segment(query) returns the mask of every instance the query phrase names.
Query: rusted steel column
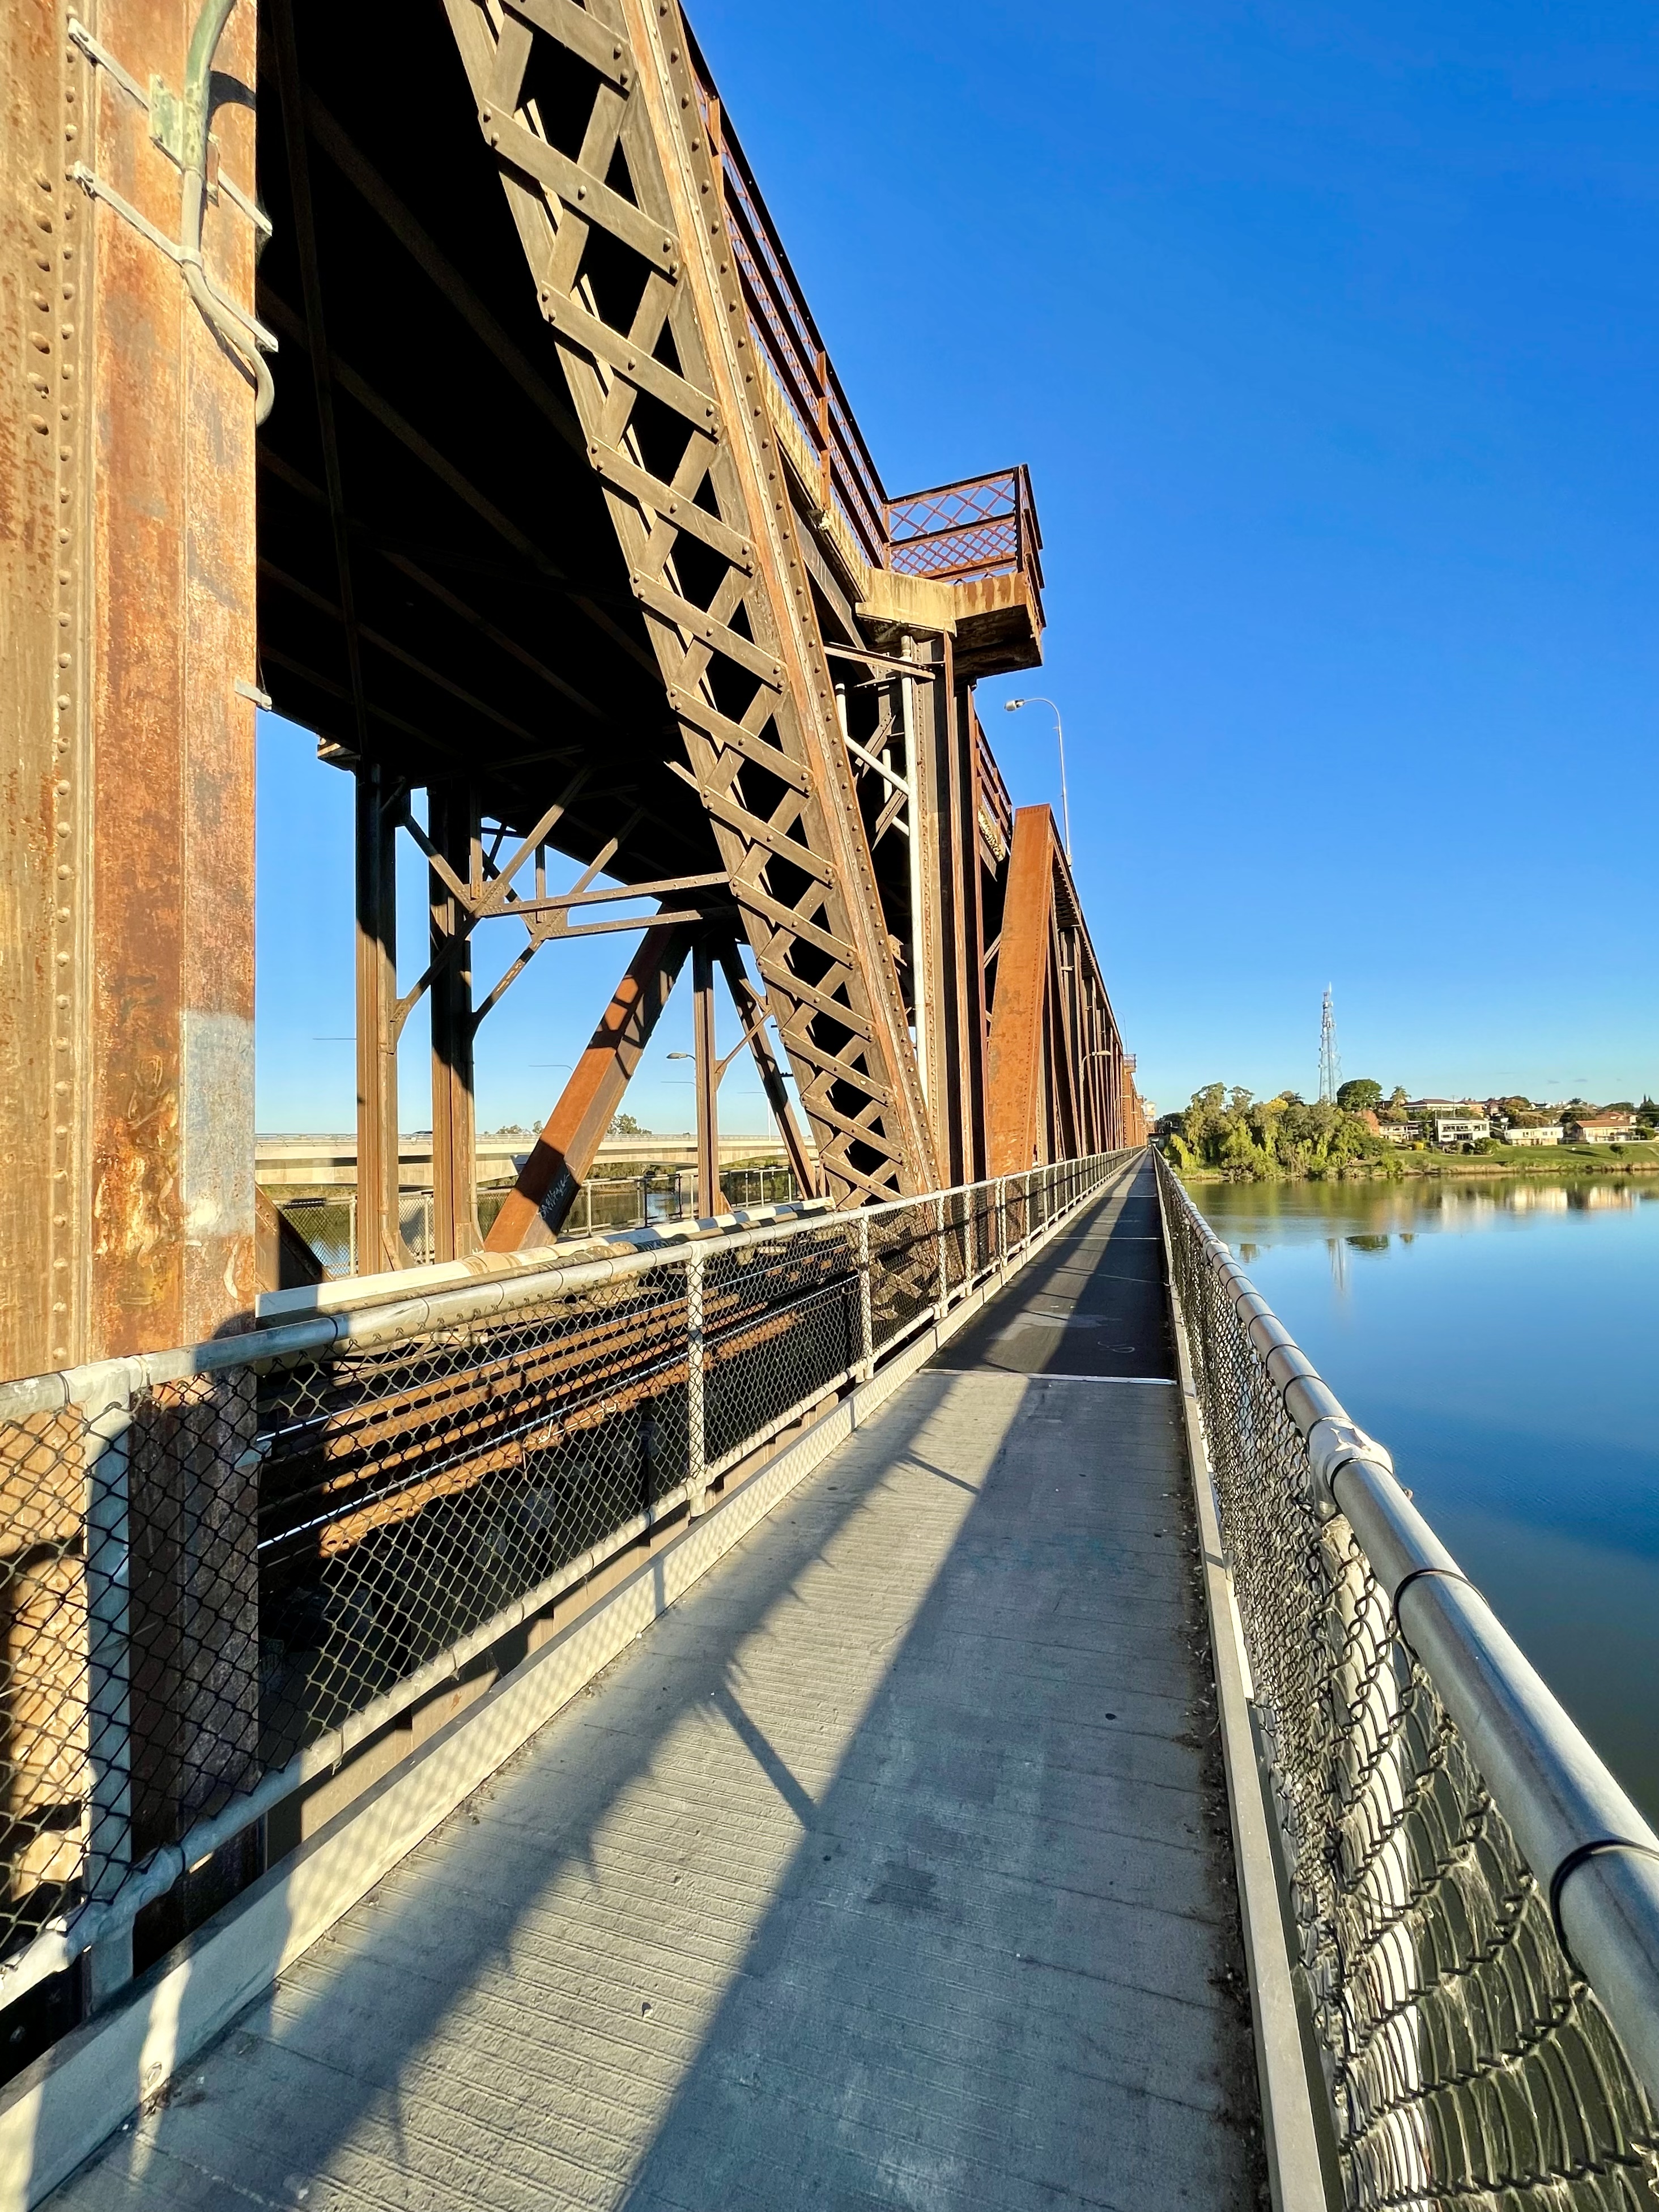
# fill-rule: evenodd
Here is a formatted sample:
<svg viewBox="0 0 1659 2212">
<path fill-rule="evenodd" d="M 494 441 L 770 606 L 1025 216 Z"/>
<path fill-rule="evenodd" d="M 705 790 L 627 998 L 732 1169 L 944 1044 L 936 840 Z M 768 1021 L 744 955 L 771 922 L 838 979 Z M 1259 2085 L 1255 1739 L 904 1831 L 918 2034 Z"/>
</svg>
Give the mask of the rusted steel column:
<svg viewBox="0 0 1659 2212">
<path fill-rule="evenodd" d="M 1016 813 L 1000 952 L 995 1009 L 989 1048 L 989 1133 L 992 1173 L 1015 1174 L 1031 1165 L 1040 1143 L 1044 1024 L 1050 961 L 1055 842 L 1051 814 L 1047 805 L 1021 809 Z"/>
<path fill-rule="evenodd" d="M 773 1051 L 766 1030 L 767 1010 L 764 1000 L 747 975 L 735 941 L 728 941 L 719 949 L 718 956 L 745 1030 L 763 1086 L 786 1148 L 798 1189 L 803 1196 L 817 1194 L 821 1180 L 816 1160 L 807 1149 L 791 1105 L 782 1071 Z"/>
<path fill-rule="evenodd" d="M 690 932 L 682 925 L 651 928 L 623 977 L 484 1243 L 489 1251 L 517 1251 L 550 1243 L 558 1232 L 586 1175 L 690 949 Z"/>
<path fill-rule="evenodd" d="M 963 1046 L 967 1110 L 972 1138 L 970 1176 L 977 1180 L 989 1172 L 989 1118 L 987 1060 L 988 1043 L 989 1014 L 986 987 L 985 870 L 981 860 L 980 821 L 986 805 L 980 763 L 981 731 L 970 684 L 962 688 L 961 741 L 964 756 L 967 800 L 962 862 L 964 871 L 964 921 L 966 925 L 969 994 Z"/>
<path fill-rule="evenodd" d="M 254 1279 L 252 1052 L 253 707 L 236 685 L 255 684 L 253 388 L 242 364 L 204 323 L 179 267 L 109 196 L 175 244 L 182 237 L 182 169 L 152 140 L 147 108 L 68 38 L 66 9 L 16 0 L 0 12 L 7 115 L 0 137 L 0 339 L 15 381 L 0 411 L 0 762 L 3 762 L 6 923 L 0 981 L 0 1236 L 9 1261 L 0 1299 L 0 1366 L 8 1374 L 203 1337 L 251 1302 Z M 197 8 L 186 0 L 107 0 L 97 16 L 100 44 L 136 85 L 180 92 Z M 217 191 L 204 213 L 204 260 L 220 292 L 246 307 L 252 296 L 253 228 L 227 192 Z M 211 115 L 219 173 L 252 191 L 253 118 L 233 101 Z M 213 59 L 218 80 L 254 81 L 254 11 L 239 4 Z"/>
<path fill-rule="evenodd" d="M 698 939 L 693 950 L 693 1018 L 696 1085 L 697 1206 L 700 1217 L 708 1218 L 721 1211 L 718 1124 L 718 1087 L 720 1078 L 717 1054 L 713 948 L 706 934 Z"/>
<path fill-rule="evenodd" d="M 387 785 L 379 765 L 364 761 L 356 770 L 356 1016 L 357 1079 L 358 1273 L 368 1274 L 398 1267 L 408 1261 L 398 1227 L 398 1127 L 396 1036 L 396 951 L 395 818 Z"/>
<path fill-rule="evenodd" d="M 943 875 L 955 848 L 949 836 L 943 783 L 948 790 L 948 766 L 943 755 L 949 728 L 949 688 L 944 661 L 947 639 L 914 653 L 919 665 L 934 670 L 935 681 L 902 680 L 908 773 L 912 785 L 910 856 L 912 905 L 910 951 L 913 970 L 918 1066 L 941 1174 L 948 1181 L 960 1180 L 960 1160 L 950 1097 L 951 1070 L 946 1039 L 945 969 L 948 920 L 956 902 Z"/>
<path fill-rule="evenodd" d="M 977 843 L 969 760 L 964 747 L 972 711 L 969 690 L 954 681 L 951 641 L 943 641 L 942 674 L 934 686 L 934 804 L 937 809 L 935 868 L 939 896 L 939 1080 L 929 1097 L 941 1151 L 944 1181 L 954 1183 L 975 1180 L 979 1174 L 969 1065 L 972 1053 L 971 1030 L 983 981 L 975 988 L 971 969 L 980 944 Z"/>
<path fill-rule="evenodd" d="M 474 1097 L 474 1033 L 469 915 L 436 868 L 430 871 L 431 951 L 434 963 L 449 952 L 433 976 L 430 993 L 434 1258 L 441 1261 L 466 1257 L 478 1247 Z M 428 836 L 455 876 L 465 884 L 473 881 L 477 821 L 472 793 L 467 784 L 434 784 L 428 791 Z"/>
</svg>

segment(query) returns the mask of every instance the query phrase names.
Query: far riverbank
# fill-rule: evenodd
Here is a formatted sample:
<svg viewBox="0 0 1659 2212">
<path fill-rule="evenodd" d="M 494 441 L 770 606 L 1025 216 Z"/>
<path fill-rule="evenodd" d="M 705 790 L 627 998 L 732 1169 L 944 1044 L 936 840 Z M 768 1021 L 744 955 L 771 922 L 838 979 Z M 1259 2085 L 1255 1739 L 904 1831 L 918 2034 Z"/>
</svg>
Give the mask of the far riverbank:
<svg viewBox="0 0 1659 2212">
<path fill-rule="evenodd" d="M 1405 1177 L 1512 1177 L 1518 1175 L 1557 1179 L 1563 1177 L 1616 1177 L 1659 1174 L 1659 1145 L 1645 1144 L 1626 1146 L 1563 1146 L 1550 1147 L 1504 1146 L 1493 1152 L 1478 1155 L 1405 1152 L 1375 1164 L 1357 1164 L 1310 1177 L 1282 1170 L 1258 1178 L 1240 1171 L 1217 1168 L 1194 1168 L 1180 1170 L 1182 1183 L 1194 1185 L 1249 1181 L 1391 1182 Z"/>
</svg>

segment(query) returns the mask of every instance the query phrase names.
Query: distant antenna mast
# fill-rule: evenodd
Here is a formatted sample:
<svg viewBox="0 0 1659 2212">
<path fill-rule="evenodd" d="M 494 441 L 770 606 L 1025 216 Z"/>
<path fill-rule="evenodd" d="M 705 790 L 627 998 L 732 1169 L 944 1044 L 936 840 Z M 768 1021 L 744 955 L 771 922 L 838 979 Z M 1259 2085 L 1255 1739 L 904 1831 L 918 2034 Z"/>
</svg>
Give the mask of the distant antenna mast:
<svg viewBox="0 0 1659 2212">
<path fill-rule="evenodd" d="M 1340 1079 L 1332 988 L 1327 985 L 1322 1000 L 1320 1049 L 1319 1097 L 1321 1103 L 1335 1103 Z"/>
</svg>

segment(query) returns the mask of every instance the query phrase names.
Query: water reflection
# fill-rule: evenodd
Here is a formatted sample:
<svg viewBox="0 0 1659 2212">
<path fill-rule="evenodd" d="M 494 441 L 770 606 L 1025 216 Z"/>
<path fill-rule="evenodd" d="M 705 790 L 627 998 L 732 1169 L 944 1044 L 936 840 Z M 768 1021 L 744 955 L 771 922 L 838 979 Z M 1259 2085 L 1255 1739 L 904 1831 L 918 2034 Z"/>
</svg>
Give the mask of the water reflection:
<svg viewBox="0 0 1659 2212">
<path fill-rule="evenodd" d="M 1588 1177 L 1551 1182 L 1537 1178 L 1491 1178 L 1422 1177 L 1395 1182 L 1278 1182 L 1194 1185 L 1194 1196 L 1218 1227 L 1223 1220 L 1288 1224 L 1316 1219 L 1354 1224 L 1348 1239 L 1364 1234 L 1382 1236 L 1431 1229 L 1498 1225 L 1511 1217 L 1538 1213 L 1632 1212 L 1659 1202 L 1659 1176 L 1601 1181 Z"/>
<path fill-rule="evenodd" d="M 1659 1177 L 1582 1180 L 1531 1177 L 1412 1179 L 1399 1183 L 1197 1185 L 1193 1195 L 1356 1418 L 1383 1440 L 1438 1530 L 1631 1790 L 1659 1820 Z"/>
</svg>

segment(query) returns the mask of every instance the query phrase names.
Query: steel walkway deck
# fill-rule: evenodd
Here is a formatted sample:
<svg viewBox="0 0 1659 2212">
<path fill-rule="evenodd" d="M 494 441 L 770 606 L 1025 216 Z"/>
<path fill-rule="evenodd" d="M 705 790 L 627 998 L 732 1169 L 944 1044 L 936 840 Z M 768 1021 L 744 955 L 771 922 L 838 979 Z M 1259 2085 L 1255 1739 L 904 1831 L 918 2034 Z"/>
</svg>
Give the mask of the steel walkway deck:
<svg viewBox="0 0 1659 2212">
<path fill-rule="evenodd" d="M 140 2119 L 50 2200 L 60 2212 L 253 2205 L 529 2212 L 568 2206 L 708 2212 L 790 2206 L 1240 2208 L 1258 2201 L 1259 2124 L 1232 1881 L 1149 1170 L 1145 1170 L 1037 1259 L 1010 1291 L 340 1925 Z"/>
</svg>

